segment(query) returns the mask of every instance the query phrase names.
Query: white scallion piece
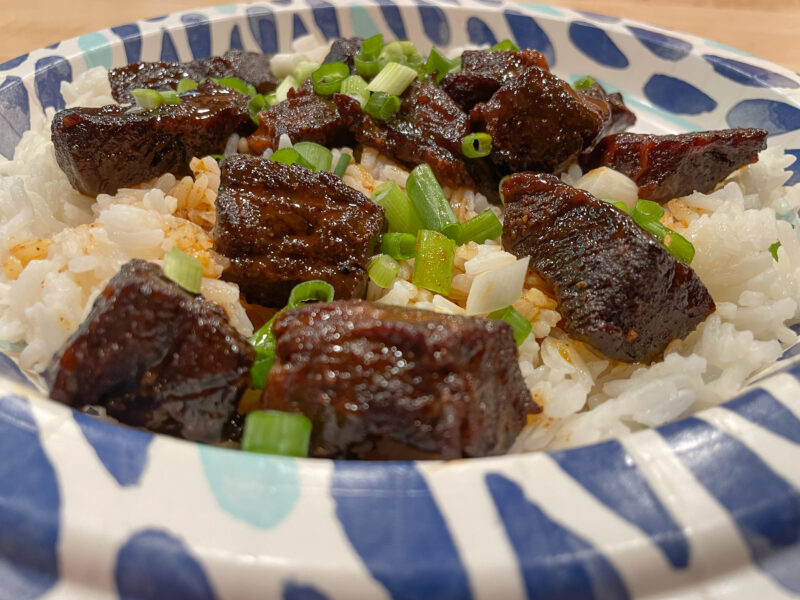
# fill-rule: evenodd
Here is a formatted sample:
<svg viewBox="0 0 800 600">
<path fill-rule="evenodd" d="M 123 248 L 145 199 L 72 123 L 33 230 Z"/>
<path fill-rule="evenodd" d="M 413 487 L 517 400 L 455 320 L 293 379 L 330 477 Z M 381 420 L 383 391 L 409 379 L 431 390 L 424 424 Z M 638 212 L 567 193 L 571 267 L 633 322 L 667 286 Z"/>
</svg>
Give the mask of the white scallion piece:
<svg viewBox="0 0 800 600">
<path fill-rule="evenodd" d="M 504 266 L 490 271 L 483 272 L 476 276 L 470 289 L 466 304 L 466 314 L 470 316 L 489 313 L 511 305 L 521 296 L 530 258 L 526 257 Z"/>
<path fill-rule="evenodd" d="M 610 200 L 622 202 L 627 206 L 628 210 L 632 209 L 639 197 L 637 184 L 627 176 L 613 169 L 606 167 L 600 167 L 587 172 L 573 185 L 588 192 L 599 199 Z"/>
</svg>

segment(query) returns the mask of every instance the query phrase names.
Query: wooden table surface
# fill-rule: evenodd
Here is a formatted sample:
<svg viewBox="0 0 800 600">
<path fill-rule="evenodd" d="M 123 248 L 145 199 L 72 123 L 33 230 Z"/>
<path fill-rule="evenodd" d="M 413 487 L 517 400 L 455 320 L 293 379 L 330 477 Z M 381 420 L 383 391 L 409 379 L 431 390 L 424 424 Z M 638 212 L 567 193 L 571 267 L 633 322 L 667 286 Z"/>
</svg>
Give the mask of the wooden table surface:
<svg viewBox="0 0 800 600">
<path fill-rule="evenodd" d="M 796 32 L 800 30 L 800 0 L 549 0 L 550 4 L 626 17 L 696 34 L 748 51 L 796 71 L 800 71 L 800 49 Z M 183 9 L 227 3 L 222 0 L 66 0 L 4 0 L 4 22 L 0 27 L 0 62 L 57 41 L 107 27 Z"/>
</svg>

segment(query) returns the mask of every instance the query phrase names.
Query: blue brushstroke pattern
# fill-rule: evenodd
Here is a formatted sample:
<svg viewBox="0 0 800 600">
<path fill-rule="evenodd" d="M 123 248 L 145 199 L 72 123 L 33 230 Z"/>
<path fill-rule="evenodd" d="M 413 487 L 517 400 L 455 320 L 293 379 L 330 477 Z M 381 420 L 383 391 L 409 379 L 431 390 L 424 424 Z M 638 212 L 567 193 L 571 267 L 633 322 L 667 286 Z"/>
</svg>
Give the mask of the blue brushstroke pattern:
<svg viewBox="0 0 800 600">
<path fill-rule="evenodd" d="M 680 114 L 696 115 L 714 110 L 717 105 L 716 101 L 702 91 L 682 79 L 662 74 L 653 74 L 644 87 L 644 94 L 654 105 L 669 111 Z"/>
<path fill-rule="evenodd" d="M 114 426 L 82 413 L 75 411 L 74 418 L 84 436 L 95 452 L 101 462 L 107 470 L 121 486 L 130 486 L 138 483 L 147 463 L 149 447 L 154 438 L 152 434 L 132 429 Z"/>
<path fill-rule="evenodd" d="M 308 34 L 308 29 L 299 15 L 295 14 L 293 16 L 293 39 L 301 37 Z"/>
<path fill-rule="evenodd" d="M 60 91 L 61 82 L 72 82 L 72 69 L 70 64 L 63 56 L 49 56 L 39 59 L 35 64 L 35 72 L 34 79 L 36 92 L 42 108 L 52 107 L 59 111 L 65 107 L 65 102 Z M 3 112 L 4 116 L 8 117 L 7 113 Z"/>
<path fill-rule="evenodd" d="M 184 25 L 184 29 L 194 59 L 199 59 L 211 56 L 211 31 L 208 19 L 204 15 L 197 13 L 181 14 L 181 21 Z"/>
<path fill-rule="evenodd" d="M 264 6 L 253 6 L 246 9 L 246 14 L 250 30 L 259 47 L 263 53 L 278 53 L 278 35 L 275 17 L 273 11 Z"/>
<path fill-rule="evenodd" d="M 234 25 L 231 31 L 230 37 L 229 48 L 232 50 L 236 49 L 240 50 L 243 49 L 243 43 L 242 43 L 240 30 L 238 25 Z"/>
<path fill-rule="evenodd" d="M 442 9 L 423 0 L 416 0 L 421 21 L 426 35 L 435 45 L 444 46 L 448 45 L 450 40 L 450 29 L 447 17 Z"/>
<path fill-rule="evenodd" d="M 168 15 L 164 15 L 148 18 L 145 20 L 148 22 L 158 22 L 162 21 L 166 19 Z"/>
<path fill-rule="evenodd" d="M 568 29 L 570 40 L 587 57 L 607 67 L 622 69 L 629 67 L 629 62 L 627 58 L 619 49 L 604 30 L 592 24 L 578 21 L 571 23 Z"/>
<path fill-rule="evenodd" d="M 692 473 L 698 481 L 730 514 L 750 551 L 753 562 L 776 582 L 792 592 L 800 594 L 800 492 L 770 469 L 768 465 L 741 442 L 698 418 L 693 417 L 662 427 L 657 430 L 681 461 Z"/>
<path fill-rule="evenodd" d="M 552 520 L 535 504 L 527 500 L 518 484 L 500 474 L 487 474 L 486 483 L 499 515 L 517 557 L 529 600 L 607 600 L 628 599 L 629 595 L 621 578 L 612 565 L 589 542 Z"/>
<path fill-rule="evenodd" d="M 351 543 L 373 576 L 385 586 L 394 599 L 419 600 L 434 598 L 440 600 L 471 599 L 467 575 L 443 517 L 424 479 L 412 463 L 386 463 L 379 469 L 368 463 L 335 461 L 331 489 L 336 506 L 336 514 Z"/>
<path fill-rule="evenodd" d="M 792 172 L 791 176 L 785 184 L 787 186 L 791 186 L 800 183 L 800 149 L 793 149 L 791 150 L 785 150 L 785 153 L 794 156 L 797 160 L 786 168 Z M 790 348 L 782 355 L 781 359 L 787 359 L 800 353 L 800 343 Z"/>
<path fill-rule="evenodd" d="M 324 0 L 306 0 L 307 4 L 312 8 L 312 15 L 316 24 L 327 40 L 335 39 L 340 37 L 340 29 L 336 9 L 334 5 Z"/>
<path fill-rule="evenodd" d="M 376 0 L 385 21 L 388 26 L 394 34 L 397 39 L 407 39 L 408 37 L 402 16 L 396 5 L 389 0 Z"/>
<path fill-rule="evenodd" d="M 578 13 L 586 17 L 602 23 L 616 23 L 622 20 L 618 17 L 587 11 L 579 10 Z"/>
<path fill-rule="evenodd" d="M 800 87 L 798 82 L 785 76 L 770 70 L 737 60 L 704 53 L 703 58 L 710 64 L 717 73 L 740 84 L 753 87 L 778 88 L 786 88 L 795 89 Z"/>
<path fill-rule="evenodd" d="M 750 99 L 741 101 L 731 108 L 725 118 L 730 127 L 753 127 L 766 129 L 770 135 L 777 135 L 800 129 L 800 109 L 787 103 L 768 99 Z"/>
<path fill-rule="evenodd" d="M 216 596 L 202 567 L 180 540 L 168 532 L 154 529 L 146 529 L 131 536 L 123 545 L 117 555 L 114 570 L 114 579 L 121 600 L 214 600 Z"/>
<path fill-rule="evenodd" d="M 284 584 L 283 593 L 283 600 L 328 600 L 327 596 L 312 586 L 299 584 L 289 581 Z"/>
<path fill-rule="evenodd" d="M 0 453 L 3 457 L 0 467 L 0 583 L 0 600 L 27 600 L 36 598 L 47 592 L 57 583 L 59 575 L 57 545 L 60 524 L 59 519 L 60 497 L 56 474 L 42 447 L 40 437 L 27 400 L 20 396 L 9 395 L 0 397 Z"/>
<path fill-rule="evenodd" d="M 515 10 L 504 10 L 504 15 L 509 27 L 518 46 L 522 48 L 532 48 L 537 50 L 543 54 L 552 68 L 556 63 L 556 57 L 554 48 L 549 38 L 533 18 Z"/>
<path fill-rule="evenodd" d="M 693 45 L 688 41 L 667 35 L 663 33 L 633 26 L 627 26 L 627 29 L 631 31 L 639 42 L 655 55 L 663 59 L 673 61 L 679 61 L 690 53 Z"/>
<path fill-rule="evenodd" d="M 4 71 L 12 69 L 18 66 L 24 62 L 28 57 L 27 53 L 2 63 L 0 63 L 0 71 Z"/>
<path fill-rule="evenodd" d="M 551 457 L 565 471 L 597 499 L 619 515 L 646 533 L 661 550 L 674 568 L 688 567 L 690 551 L 689 544 L 682 530 L 655 494 L 647 481 L 636 468 L 631 457 L 618 441 L 609 441 L 591 446 L 552 453 Z"/>
<path fill-rule="evenodd" d="M 141 31 L 138 25 L 134 24 L 128 24 L 110 28 L 111 31 L 121 38 L 126 54 L 126 59 L 128 63 L 137 62 L 141 59 L 142 42 Z"/>
<path fill-rule="evenodd" d="M 497 40 L 491 28 L 483 21 L 475 17 L 470 17 L 467 22 L 467 31 L 470 43 L 475 45 L 484 46 L 492 46 L 496 44 Z"/>
<path fill-rule="evenodd" d="M 18 365 L 8 356 L 4 353 L 0 351 L 0 376 L 11 381 L 36 391 L 36 387 L 20 369 Z M 0 115 L 2 115 L 2 86 L 0 86 Z M 0 138 L 2 135 L 2 123 L 0 123 Z"/>
<path fill-rule="evenodd" d="M 725 403 L 722 407 L 760 426 L 795 443 L 800 444 L 800 420 L 787 408 L 765 389 L 758 388 L 749 391 L 732 400 Z"/>
<path fill-rule="evenodd" d="M 166 62 L 179 62 L 180 60 L 175 45 L 170 35 L 166 30 L 162 30 L 162 36 L 160 60 Z"/>
</svg>

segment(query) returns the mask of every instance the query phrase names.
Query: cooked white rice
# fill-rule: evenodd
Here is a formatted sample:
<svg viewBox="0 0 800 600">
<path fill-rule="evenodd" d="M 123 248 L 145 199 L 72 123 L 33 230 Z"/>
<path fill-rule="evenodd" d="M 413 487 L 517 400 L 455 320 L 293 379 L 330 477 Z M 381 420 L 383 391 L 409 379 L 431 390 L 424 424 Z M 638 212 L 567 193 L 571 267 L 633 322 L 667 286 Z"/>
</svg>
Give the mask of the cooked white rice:
<svg viewBox="0 0 800 600">
<path fill-rule="evenodd" d="M 538 276 L 523 273 L 512 303 L 532 324 L 532 333 L 519 349 L 519 366 L 533 397 L 543 408 L 520 435 L 513 450 L 526 451 L 582 444 L 665 423 L 733 396 L 755 372 L 774 361 L 797 337 L 787 325 L 798 319 L 800 296 L 800 243 L 793 227 L 800 202 L 800 189 L 783 187 L 792 158 L 768 149 L 757 164 L 741 170 L 710 195 L 696 194 L 670 202 L 663 221 L 689 239 L 697 250 L 692 265 L 716 301 L 717 311 L 684 340 L 671 343 L 662 361 L 651 366 L 631 365 L 608 360 L 557 327 L 561 319 L 556 302 Z M 224 265 L 212 250 L 211 231 L 215 219 L 214 202 L 219 184 L 218 164 L 208 156 L 192 161 L 193 176 L 179 180 L 168 174 L 138 187 L 91 199 L 74 191 L 57 165 L 49 135 L 49 118 L 25 133 L 12 161 L 0 159 L 0 316 L 0 340 L 27 344 L 18 357 L 22 367 L 40 371 L 86 316 L 96 296 L 122 264 L 135 257 L 159 261 L 173 245 L 197 257 L 204 265 L 203 295 L 223 306 L 237 329 L 248 336 L 253 330 L 239 301 L 238 287 L 218 279 Z M 457 247 L 451 294 L 446 298 L 411 284 L 413 261 L 405 261 L 395 282 L 387 291 L 370 283 L 368 297 L 379 302 L 466 315 L 469 302 L 487 312 L 492 302 L 506 301 L 499 274 L 519 269 L 517 258 L 503 251 L 497 240 Z M 359 163 L 350 163 L 342 180 L 368 195 L 382 182 L 390 180 L 405 188 L 408 171 L 366 147 Z M 112 102 L 105 71 L 98 67 L 61 88 L 68 105 L 97 106 Z M 459 219 L 465 221 L 489 206 L 485 197 L 469 189 L 445 190 Z M 619 189 L 620 200 L 629 201 L 629 185 L 616 178 L 582 177 L 579 167 L 572 167 L 562 178 L 577 185 L 603 185 L 606 192 Z M 232 139 L 225 153 L 246 150 L 246 140 Z M 776 262 L 769 249 L 778 240 L 781 244 Z M 284 56 L 278 63 L 287 69 L 292 61 Z M 350 149 L 334 150 L 334 164 L 340 152 L 353 153 Z"/>
</svg>

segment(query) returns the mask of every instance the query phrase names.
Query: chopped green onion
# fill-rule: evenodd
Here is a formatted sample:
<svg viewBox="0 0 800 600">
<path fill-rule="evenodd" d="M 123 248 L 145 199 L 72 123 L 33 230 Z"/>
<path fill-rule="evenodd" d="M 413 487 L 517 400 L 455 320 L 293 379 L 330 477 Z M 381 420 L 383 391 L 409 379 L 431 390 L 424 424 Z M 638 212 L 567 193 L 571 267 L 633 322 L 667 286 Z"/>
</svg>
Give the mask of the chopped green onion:
<svg viewBox="0 0 800 600">
<path fill-rule="evenodd" d="M 377 57 L 364 56 L 363 54 L 359 54 L 354 57 L 354 65 L 358 74 L 364 77 L 371 77 L 377 74 L 380 70 L 380 66 Z"/>
<path fill-rule="evenodd" d="M 258 113 L 265 109 L 267 106 L 267 101 L 264 95 L 258 94 L 253 96 L 248 103 L 248 112 L 251 119 L 256 125 L 260 124 L 258 117 Z"/>
<path fill-rule="evenodd" d="M 176 89 L 177 93 L 181 94 L 195 89 L 197 88 L 198 84 L 196 81 L 187 77 L 183 77 L 178 83 Z"/>
<path fill-rule="evenodd" d="M 387 44 L 382 48 L 378 57 L 378 64 L 381 69 L 391 62 L 396 62 L 407 66 L 417 70 L 423 66 L 424 62 L 423 58 L 413 43 L 407 40 L 405 41 L 394 41 Z"/>
<path fill-rule="evenodd" d="M 496 51 L 519 51 L 520 47 L 515 44 L 514 42 L 507 38 L 503 40 L 492 46 L 491 50 Z"/>
<path fill-rule="evenodd" d="M 435 231 L 421 229 L 417 235 L 416 253 L 412 283 L 417 286 L 447 296 L 450 291 L 454 262 L 455 242 L 444 235 Z"/>
<path fill-rule="evenodd" d="M 658 220 L 652 220 L 639 223 L 641 227 L 655 236 L 660 240 L 658 241 L 663 241 L 664 238 L 671 230 L 664 225 Z"/>
<path fill-rule="evenodd" d="M 395 62 L 390 62 L 379 72 L 369 84 L 368 88 L 370 92 L 384 92 L 388 94 L 400 96 L 417 76 L 417 71 L 411 68 Z"/>
<path fill-rule="evenodd" d="M 690 265 L 695 253 L 695 249 L 691 242 L 677 232 L 669 231 L 664 237 L 662 241 L 663 245 L 680 261 Z"/>
<path fill-rule="evenodd" d="M 382 235 L 381 244 L 381 251 L 394 259 L 405 260 L 415 257 L 415 249 L 417 238 L 415 235 L 408 233 L 401 233 L 391 232 Z"/>
<path fill-rule="evenodd" d="M 379 33 L 363 40 L 361 46 L 361 54 L 370 57 L 377 57 L 381 51 L 384 45 L 384 41 L 383 34 Z"/>
<path fill-rule="evenodd" d="M 655 202 L 647 200 L 638 199 L 630 214 L 639 225 L 644 226 L 644 223 L 660 220 L 664 214 L 664 210 L 662 206 Z"/>
<path fill-rule="evenodd" d="M 612 200 L 604 198 L 599 199 L 610 204 L 611 204 L 623 212 L 628 213 L 628 208 L 626 204 L 622 201 Z"/>
<path fill-rule="evenodd" d="M 346 171 L 347 167 L 352 160 L 352 156 L 346 153 L 342 153 L 339 158 L 333 172 L 337 176 L 341 178 L 343 177 Z"/>
<path fill-rule="evenodd" d="M 370 96 L 363 110 L 369 115 L 375 119 L 384 121 L 387 120 L 399 111 L 402 101 L 397 95 L 390 95 L 384 92 L 373 92 Z"/>
<path fill-rule="evenodd" d="M 517 346 L 521 345 L 529 335 L 532 329 L 532 325 L 524 316 L 511 306 L 495 311 L 489 314 L 487 318 L 503 320 L 512 327 L 513 336 Z"/>
<path fill-rule="evenodd" d="M 210 78 L 217 84 L 234 90 L 244 95 L 253 96 L 257 93 L 254 87 L 239 78 L 230 76 L 232 77 L 214 78 Z"/>
<path fill-rule="evenodd" d="M 13 342 L 5 340 L 0 340 L 0 350 L 5 352 L 18 353 L 25 349 L 27 345 L 25 341 L 19 341 Z"/>
<path fill-rule="evenodd" d="M 322 65 L 311 74 L 311 78 L 314 90 L 318 95 L 330 95 L 339 91 L 343 80 L 349 76 L 350 72 L 346 64 L 342 62 L 335 62 Z"/>
<path fill-rule="evenodd" d="M 368 85 L 364 79 L 358 75 L 352 75 L 343 80 L 339 93 L 350 96 L 357 100 L 363 109 L 367 102 L 370 96 Z"/>
<path fill-rule="evenodd" d="M 311 301 L 329 302 L 333 300 L 334 296 L 334 289 L 332 285 L 322 280 L 311 280 L 298 284 L 291 290 L 286 309 L 293 309 Z"/>
<path fill-rule="evenodd" d="M 384 208 L 390 231 L 408 233 L 415 235 L 423 226 L 418 214 L 411 201 L 395 182 L 390 180 L 383 183 L 376 187 L 371 198 L 374 203 Z"/>
<path fill-rule="evenodd" d="M 781 244 L 782 243 L 778 241 L 769 246 L 769 250 L 773 257 L 775 261 L 778 261 L 778 248 L 780 248 Z"/>
<path fill-rule="evenodd" d="M 312 73 L 320 67 L 320 64 L 315 62 L 303 60 L 299 62 L 291 74 L 297 82 L 305 82 Z"/>
<path fill-rule="evenodd" d="M 399 270 L 399 264 L 391 257 L 385 254 L 381 254 L 374 257 L 368 269 L 368 276 L 375 284 L 382 288 L 389 288 L 392 284 Z"/>
<path fill-rule="evenodd" d="M 296 150 L 292 148 L 284 148 L 273 152 L 269 159 L 275 162 L 279 162 L 287 165 L 291 165 L 299 162 L 300 157 Z"/>
<path fill-rule="evenodd" d="M 498 192 L 499 198 L 504 207 L 505 205 L 505 198 L 503 192 L 503 188 L 504 182 L 512 175 L 506 175 L 501 178 L 498 184 Z"/>
<path fill-rule="evenodd" d="M 130 91 L 137 105 L 146 110 L 152 110 L 157 108 L 163 104 L 163 98 L 158 91 L 150 89 L 137 88 Z"/>
<path fill-rule="evenodd" d="M 181 103 L 181 100 L 179 96 L 177 91 L 173 90 L 165 90 L 163 91 L 158 91 L 162 99 L 162 104 L 167 105 L 176 105 Z"/>
<path fill-rule="evenodd" d="M 455 240 L 459 238 L 461 233 L 461 227 L 430 166 L 424 163 L 413 169 L 407 180 L 406 187 L 408 195 L 424 227 L 434 231 L 441 232 Z"/>
<path fill-rule="evenodd" d="M 492 148 L 492 136 L 486 133 L 473 133 L 462 138 L 462 152 L 466 158 L 478 158 L 488 156 Z"/>
<path fill-rule="evenodd" d="M 265 95 L 264 96 L 266 104 L 271 107 L 276 105 L 280 102 L 277 98 L 275 90 Z"/>
<path fill-rule="evenodd" d="M 458 245 L 463 245 L 472 241 L 481 244 L 487 240 L 492 239 L 496 239 L 502 235 L 502 224 L 491 209 L 486 210 L 462 224 L 461 235 L 457 241 Z"/>
<path fill-rule="evenodd" d="M 199 293 L 201 288 L 203 269 L 202 265 L 199 260 L 192 256 L 185 253 L 175 246 L 165 255 L 163 263 L 163 275 L 186 290 L 194 294 Z"/>
<path fill-rule="evenodd" d="M 460 58 L 453 60 L 449 59 L 439 50 L 435 47 L 432 47 L 425 65 L 425 72 L 428 74 L 436 73 L 435 81 L 438 85 L 446 74 L 452 71 L 456 66 L 460 66 Z"/>
<path fill-rule="evenodd" d="M 306 457 L 308 453 L 312 424 L 308 418 L 301 414 L 269 410 L 267 411 L 254 411 L 247 414 L 242 435 L 241 449 L 245 451 L 267 454 L 300 457 Z"/>
<path fill-rule="evenodd" d="M 322 145 L 311 142 L 298 142 L 292 146 L 299 157 L 297 162 L 313 171 L 330 171 L 332 160 L 332 154 L 330 150 Z"/>
<path fill-rule="evenodd" d="M 288 75 L 282 80 L 278 86 L 275 91 L 275 97 L 278 103 L 285 101 L 287 99 L 289 90 L 292 89 L 298 89 L 299 85 L 292 75 Z"/>
<path fill-rule="evenodd" d="M 576 80 L 573 84 L 573 88 L 577 90 L 584 90 L 588 89 L 595 83 L 595 79 L 590 76 L 585 76 Z"/>
<path fill-rule="evenodd" d="M 210 156 L 214 159 L 218 161 L 218 162 L 221 161 L 225 160 L 225 156 L 222 154 L 211 154 Z"/>
</svg>

